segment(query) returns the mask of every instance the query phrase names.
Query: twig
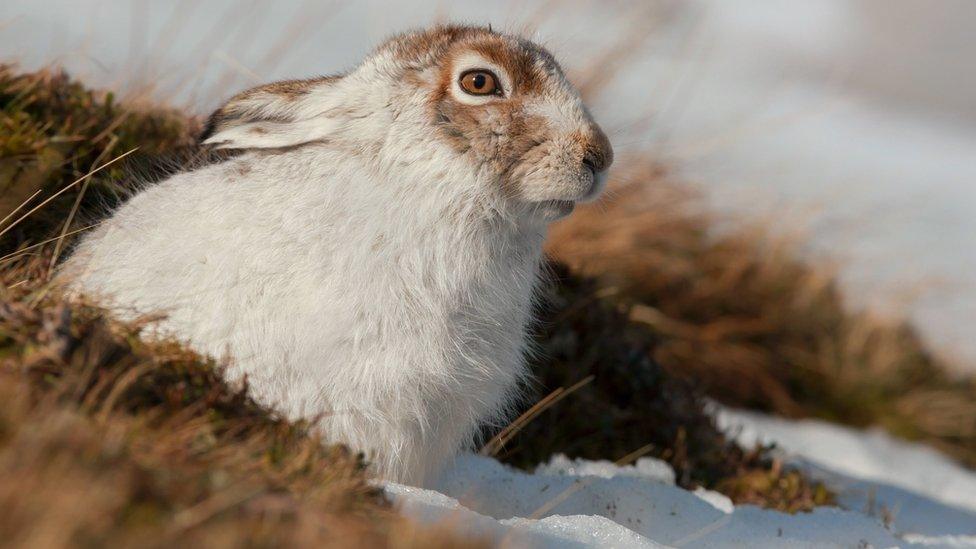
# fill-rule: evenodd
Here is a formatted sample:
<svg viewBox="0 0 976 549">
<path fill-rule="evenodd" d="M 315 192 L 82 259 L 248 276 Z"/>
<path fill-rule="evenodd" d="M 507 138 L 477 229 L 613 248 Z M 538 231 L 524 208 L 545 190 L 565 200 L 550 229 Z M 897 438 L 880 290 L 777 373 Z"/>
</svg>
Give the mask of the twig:
<svg viewBox="0 0 976 549">
<path fill-rule="evenodd" d="M 0 263 L 7 262 L 5 261 L 16 259 L 24 255 L 28 251 L 51 242 L 62 237 L 53 237 L 51 238 L 0 257 Z M 98 226 L 100 223 L 90 225 L 74 230 L 63 236 L 70 236 Z"/>
<path fill-rule="evenodd" d="M 41 193 L 43 189 L 39 189 L 35 192 L 1 220 L 0 221 L 0 227 L 5 223 L 11 218 L 20 210 L 29 203 L 37 196 Z"/>
<path fill-rule="evenodd" d="M 62 228 L 61 233 L 57 240 L 54 251 L 51 258 L 46 278 L 50 280 L 56 264 L 62 250 L 62 246 L 71 225 L 89 186 L 92 177 L 86 177 Z M 118 142 L 118 136 L 113 135 L 109 143 L 98 156 L 92 164 L 92 166 L 96 166 L 108 155 Z"/>
<path fill-rule="evenodd" d="M 25 219 L 37 211 L 74 186 L 83 181 L 87 178 L 122 159 L 138 150 L 138 147 L 136 147 L 89 172 L 80 178 L 67 185 L 56 193 L 48 198 L 12 223 L 0 232 L 1 237 Z"/>
<path fill-rule="evenodd" d="M 535 520 L 541 519 L 554 508 L 581 489 L 590 485 L 597 477 L 578 479 L 575 482 L 534 511 L 529 518 Z M 617 460 L 613 463 L 617 466 L 622 466 L 627 465 L 645 455 L 653 448 L 653 444 L 647 444 Z"/>
<path fill-rule="evenodd" d="M 567 388 L 558 388 L 521 415 L 508 426 L 493 437 L 479 452 L 483 455 L 495 456 L 510 439 L 540 414 L 566 397 L 594 380 L 595 376 L 591 375 Z"/>
</svg>

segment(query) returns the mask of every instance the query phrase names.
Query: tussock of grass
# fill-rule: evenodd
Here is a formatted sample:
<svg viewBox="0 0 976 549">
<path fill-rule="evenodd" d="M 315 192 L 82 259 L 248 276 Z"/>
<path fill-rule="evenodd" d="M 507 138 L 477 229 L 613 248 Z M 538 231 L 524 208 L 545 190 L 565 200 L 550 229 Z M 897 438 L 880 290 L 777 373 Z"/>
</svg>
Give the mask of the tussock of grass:
<svg viewBox="0 0 976 549">
<path fill-rule="evenodd" d="M 972 466 L 976 465 L 976 379 L 960 379 L 949 374 L 950 368 L 933 355 L 908 323 L 849 310 L 831 273 L 803 259 L 794 242 L 776 238 L 763 228 L 744 228 L 716 233 L 714 221 L 703 212 L 698 198 L 653 166 L 636 164 L 620 178 L 636 182 L 616 189 L 613 197 L 601 205 L 582 209 L 554 230 L 549 251 L 576 271 L 597 278 L 600 289 L 634 304 L 628 313 L 631 320 L 645 325 L 655 334 L 654 358 L 672 373 L 692 379 L 711 397 L 730 405 L 761 410 L 789 417 L 814 417 L 856 426 L 880 426 L 897 436 L 924 441 Z"/>
<path fill-rule="evenodd" d="M 144 343 L 139 337 L 139 326 L 114 323 L 94 307 L 67 304 L 24 290 L 5 291 L 0 302 L 0 479 L 0 536 L 9 547 L 118 546 L 169 547 L 181 544 L 210 547 L 343 546 L 408 547 L 455 546 L 447 534 L 433 530 L 419 530 L 397 517 L 379 490 L 370 485 L 361 459 L 339 446 L 324 445 L 304 424 L 285 421 L 248 398 L 246 388 L 226 385 L 217 365 L 173 343 Z M 13 272 L 5 271 L 5 287 Z"/>
<path fill-rule="evenodd" d="M 0 219 L 23 204 L 22 214 L 85 174 L 115 157 L 137 148 L 142 157 L 175 154 L 192 147 L 199 122 L 170 109 L 158 108 L 135 108 L 117 102 L 113 94 L 90 90 L 61 72 L 19 73 L 14 66 L 0 64 L 0 213 Z M 79 194 L 85 194 L 84 206 L 91 208 L 91 212 L 81 212 L 81 218 L 94 216 L 94 212 L 117 204 L 127 193 L 124 167 L 120 162 L 73 186 L 46 207 L 31 215 L 29 223 L 19 224 L 0 238 L 0 249 L 8 250 L 15 246 L 59 234 Z M 74 216 L 74 228 L 81 227 L 79 216 Z"/>
</svg>

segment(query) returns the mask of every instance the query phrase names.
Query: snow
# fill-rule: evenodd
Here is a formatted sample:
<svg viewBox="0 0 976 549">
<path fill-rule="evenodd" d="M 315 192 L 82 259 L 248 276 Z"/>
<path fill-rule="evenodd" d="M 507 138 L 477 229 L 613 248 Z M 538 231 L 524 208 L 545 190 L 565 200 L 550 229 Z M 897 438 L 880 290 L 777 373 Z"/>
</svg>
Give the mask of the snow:
<svg viewBox="0 0 976 549">
<path fill-rule="evenodd" d="M 874 487 L 885 485 L 967 510 L 976 516 L 976 475 L 929 447 L 918 445 L 910 445 L 891 437 L 880 430 L 858 431 L 825 422 L 811 420 L 791 421 L 755 413 L 722 409 L 717 413 L 720 428 L 738 432 L 737 439 L 747 447 L 759 442 L 773 442 L 789 455 L 800 457 L 812 466 L 854 479 L 871 482 Z"/>
<path fill-rule="evenodd" d="M 688 491 L 674 485 L 674 474 L 666 463 L 645 457 L 630 466 L 618 466 L 606 461 L 588 461 L 557 456 L 531 473 L 515 470 L 487 457 L 463 454 L 426 489 L 387 484 L 386 490 L 407 516 L 429 523 L 448 523 L 464 532 L 519 547 L 976 547 L 976 473 L 959 467 L 927 447 L 896 440 L 879 432 L 863 432 L 816 421 L 795 422 L 752 413 L 719 409 L 719 423 L 737 434 L 740 443 L 775 442 L 786 462 L 827 483 L 838 495 L 840 508 L 818 508 L 814 512 L 789 515 L 752 506 L 735 506 L 723 495 L 702 489 Z"/>
<path fill-rule="evenodd" d="M 888 515 L 892 528 L 899 532 L 917 535 L 929 540 L 946 536 L 957 536 L 956 543 L 968 536 L 972 546 L 976 546 L 976 493 L 976 474 L 962 467 L 930 448 L 897 440 L 880 431 L 857 431 L 819 421 L 791 421 L 740 411 L 720 410 L 718 416 L 720 427 L 739 431 L 738 440 L 746 446 L 758 441 L 775 442 L 791 462 L 838 491 L 840 504 L 848 508 Z"/>
<path fill-rule="evenodd" d="M 539 465 L 535 472 L 539 474 L 581 476 L 594 476 L 606 478 L 629 476 L 654 480 L 666 484 L 675 484 L 675 473 L 668 464 L 659 460 L 650 458 L 639 458 L 634 465 L 618 466 L 608 460 L 593 461 L 578 459 L 570 459 L 562 455 L 557 455 L 552 458 L 549 463 Z"/>
<path fill-rule="evenodd" d="M 396 484 L 386 484 L 386 493 L 398 503 L 401 513 L 413 519 L 428 523 L 449 525 L 455 531 L 471 538 L 489 540 L 495 544 L 513 547 L 553 548 L 600 547 L 656 548 L 662 546 L 602 516 L 588 515 L 566 516 L 554 515 L 539 519 L 516 518 L 505 520 L 500 520 L 469 510 L 456 500 L 438 492 Z"/>
</svg>

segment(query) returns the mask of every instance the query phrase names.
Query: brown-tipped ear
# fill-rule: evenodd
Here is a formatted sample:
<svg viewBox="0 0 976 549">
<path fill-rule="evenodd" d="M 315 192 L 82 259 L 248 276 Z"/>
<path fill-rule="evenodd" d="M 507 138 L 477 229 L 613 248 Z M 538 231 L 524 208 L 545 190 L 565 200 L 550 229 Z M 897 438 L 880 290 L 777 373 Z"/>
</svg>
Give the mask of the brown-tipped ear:
<svg viewBox="0 0 976 549">
<path fill-rule="evenodd" d="M 199 138 L 201 143 L 224 149 L 275 148 L 294 146 L 324 138 L 334 126 L 322 113 L 328 110 L 335 99 L 330 92 L 339 77 L 324 77 L 314 79 L 281 81 L 249 89 L 235 96 L 211 115 L 204 131 Z"/>
</svg>

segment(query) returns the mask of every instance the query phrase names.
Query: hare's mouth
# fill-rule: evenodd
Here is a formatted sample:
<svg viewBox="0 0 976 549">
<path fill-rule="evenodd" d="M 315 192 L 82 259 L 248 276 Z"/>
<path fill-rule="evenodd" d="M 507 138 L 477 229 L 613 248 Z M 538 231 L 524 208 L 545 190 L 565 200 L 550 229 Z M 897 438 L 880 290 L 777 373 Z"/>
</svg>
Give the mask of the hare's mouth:
<svg viewBox="0 0 976 549">
<path fill-rule="evenodd" d="M 576 201 L 566 200 L 547 200 L 536 203 L 537 209 L 544 219 L 551 221 L 563 218 L 572 213 L 576 205 Z"/>
</svg>

